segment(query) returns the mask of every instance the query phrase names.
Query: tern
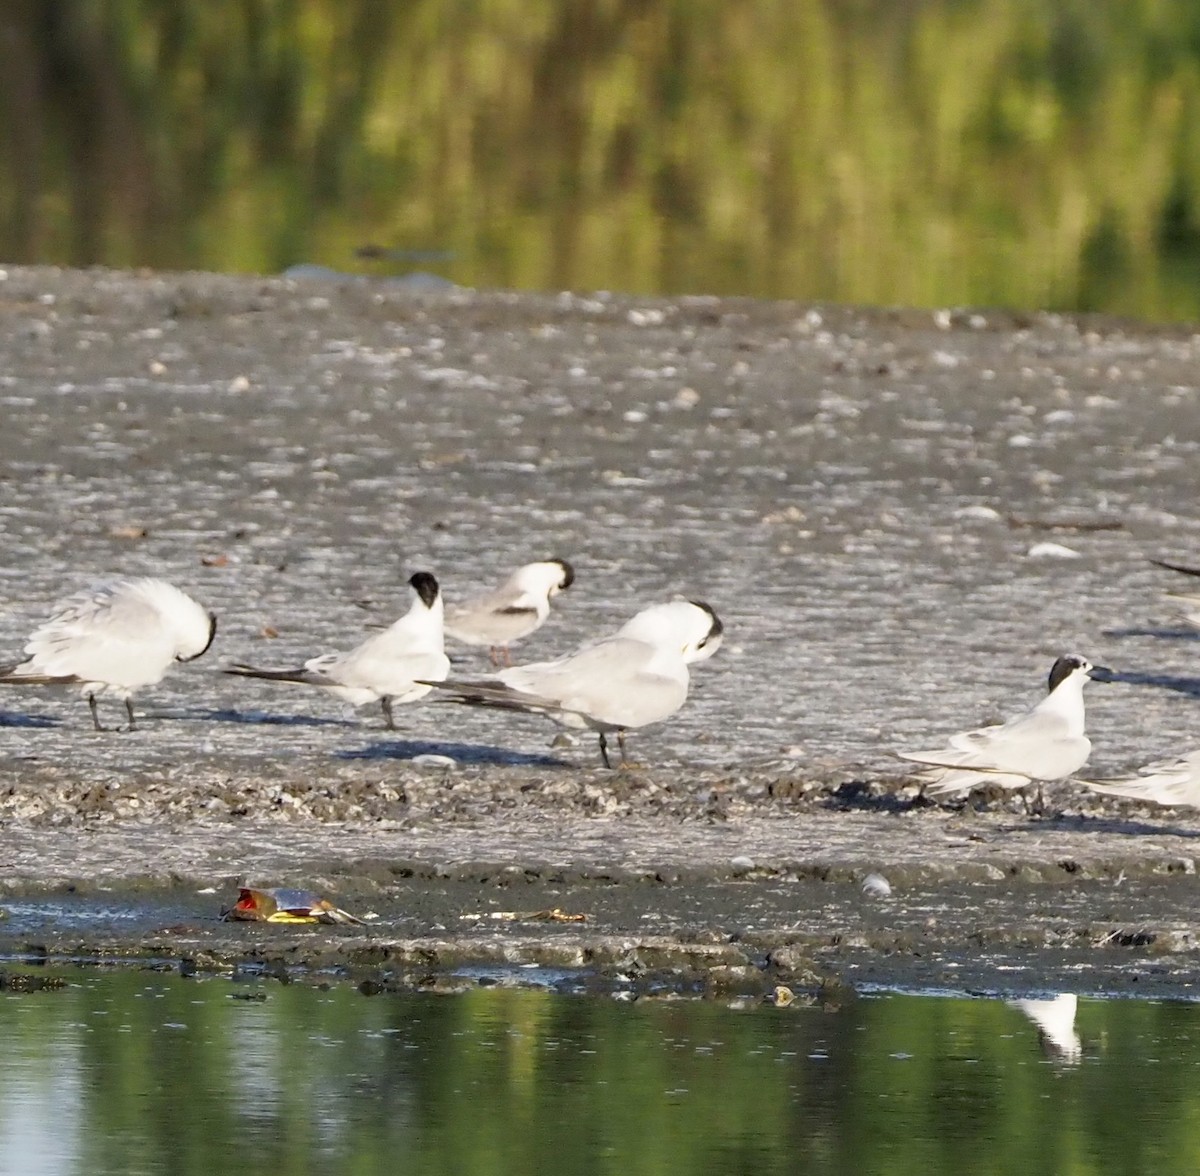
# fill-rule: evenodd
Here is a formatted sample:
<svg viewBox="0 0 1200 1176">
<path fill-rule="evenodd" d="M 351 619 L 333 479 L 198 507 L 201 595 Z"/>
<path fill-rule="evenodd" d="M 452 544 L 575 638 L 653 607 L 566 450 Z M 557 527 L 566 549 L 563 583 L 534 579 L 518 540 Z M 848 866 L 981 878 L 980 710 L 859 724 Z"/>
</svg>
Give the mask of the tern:
<svg viewBox="0 0 1200 1176">
<path fill-rule="evenodd" d="M 626 763 L 625 731 L 660 722 L 675 714 L 688 698 L 689 666 L 713 656 L 723 640 L 723 624 L 708 603 L 680 599 L 643 609 L 612 635 L 560 659 L 510 667 L 482 680 L 428 682 L 457 702 L 542 714 L 564 727 L 597 731 L 603 766 L 611 768 L 606 735 L 616 732 L 622 763 Z"/>
<path fill-rule="evenodd" d="M 495 590 L 457 605 L 451 604 L 446 608 L 445 631 L 448 636 L 467 645 L 489 647 L 492 665 L 511 664 L 509 645 L 536 632 L 546 621 L 550 612 L 550 599 L 573 584 L 576 575 L 571 564 L 561 558 L 525 564 L 516 570 Z"/>
<path fill-rule="evenodd" d="M 1164 806 L 1181 806 L 1200 807 L 1200 748 L 1175 759 L 1165 759 L 1146 765 L 1135 776 L 1103 781 L 1081 781 L 1088 789 L 1102 794 L 1149 802 Z"/>
<path fill-rule="evenodd" d="M 125 700 L 129 731 L 136 729 L 132 696 L 141 687 L 157 684 L 175 661 L 186 662 L 201 657 L 213 643 L 217 627 L 217 617 L 176 586 L 155 577 L 112 580 L 72 595 L 59 604 L 54 615 L 32 634 L 23 651 L 27 659 L 0 668 L 0 683 L 16 685 L 77 685 L 87 700 L 96 731 L 106 730 L 99 721 L 97 697 L 107 694 Z"/>
<path fill-rule="evenodd" d="M 928 767 L 921 776 L 933 796 L 965 794 L 978 786 L 992 785 L 1011 790 L 1066 778 L 1082 768 L 1090 753 L 1091 744 L 1085 732 L 1084 685 L 1096 675 L 1108 676 L 1111 672 L 1075 654 L 1057 658 L 1049 674 L 1049 694 L 1029 711 L 1005 723 L 951 735 L 943 748 L 899 753 L 903 759 Z"/>
<path fill-rule="evenodd" d="M 414 592 L 410 610 L 394 623 L 347 653 L 331 653 L 312 657 L 298 667 L 285 669 L 265 669 L 234 662 L 222 672 L 237 676 L 318 686 L 356 707 L 380 702 L 388 730 L 395 730 L 393 704 L 414 702 L 429 693 L 431 681 L 441 681 L 449 671 L 449 661 L 443 650 L 443 605 L 437 580 L 429 572 L 417 572 L 407 581 Z"/>
</svg>

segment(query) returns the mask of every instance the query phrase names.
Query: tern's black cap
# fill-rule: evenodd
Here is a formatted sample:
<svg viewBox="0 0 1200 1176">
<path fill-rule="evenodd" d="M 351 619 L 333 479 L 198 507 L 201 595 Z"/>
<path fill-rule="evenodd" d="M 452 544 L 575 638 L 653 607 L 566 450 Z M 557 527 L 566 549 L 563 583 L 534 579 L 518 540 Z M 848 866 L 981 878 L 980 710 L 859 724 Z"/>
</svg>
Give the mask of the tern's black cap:
<svg viewBox="0 0 1200 1176">
<path fill-rule="evenodd" d="M 724 630 L 723 624 L 713 608 L 705 602 L 697 600 L 688 600 L 691 604 L 707 613 L 711 619 L 711 624 L 704 640 L 704 644 L 722 635 Z"/>
<path fill-rule="evenodd" d="M 218 624 L 216 613 L 208 612 L 209 625 L 209 629 L 207 642 L 201 650 L 197 653 L 184 658 L 177 658 L 177 660 L 185 662 L 195 660 L 201 657 L 211 648 L 216 636 Z"/>
<path fill-rule="evenodd" d="M 559 583 L 559 590 L 565 590 L 571 587 L 575 580 L 576 576 L 575 570 L 570 562 L 560 558 L 553 558 L 545 562 L 558 565 L 562 570 L 562 577 Z"/>
<path fill-rule="evenodd" d="M 437 580 L 430 572 L 417 572 L 411 576 L 408 582 L 418 595 L 427 608 L 432 608 L 439 595 L 439 586 Z"/>
<path fill-rule="evenodd" d="M 1085 659 L 1077 655 L 1065 655 L 1058 658 L 1053 665 L 1049 675 L 1048 686 L 1049 692 L 1053 692 L 1057 687 L 1073 673 L 1084 668 L 1090 668 L 1090 663 Z"/>
</svg>

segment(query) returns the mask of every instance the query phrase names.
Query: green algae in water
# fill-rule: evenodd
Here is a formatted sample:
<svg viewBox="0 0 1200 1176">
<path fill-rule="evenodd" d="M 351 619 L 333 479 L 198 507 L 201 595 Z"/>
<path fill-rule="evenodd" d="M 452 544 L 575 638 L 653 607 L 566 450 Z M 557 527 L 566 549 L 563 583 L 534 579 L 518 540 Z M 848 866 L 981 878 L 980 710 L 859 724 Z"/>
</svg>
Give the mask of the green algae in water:
<svg viewBox="0 0 1200 1176">
<path fill-rule="evenodd" d="M 185 979 L 120 968 L 68 973 L 66 988 L 0 995 L 0 1024 L 7 1060 L 0 1072 L 0 1172 L 99 1173 L 210 1171 L 493 1173 L 842 1173 L 1101 1173 L 1196 1168 L 1200 1147 L 1189 1127 L 1199 1097 L 1191 1080 L 1200 1062 L 1200 1005 L 1081 999 L 1074 1023 L 1039 1031 L 1030 1014 L 1000 999 L 882 995 L 853 1000 L 839 1009 L 567 996 L 543 990 L 482 987 L 462 995 L 388 994 L 368 998 L 351 988 Z"/>
</svg>

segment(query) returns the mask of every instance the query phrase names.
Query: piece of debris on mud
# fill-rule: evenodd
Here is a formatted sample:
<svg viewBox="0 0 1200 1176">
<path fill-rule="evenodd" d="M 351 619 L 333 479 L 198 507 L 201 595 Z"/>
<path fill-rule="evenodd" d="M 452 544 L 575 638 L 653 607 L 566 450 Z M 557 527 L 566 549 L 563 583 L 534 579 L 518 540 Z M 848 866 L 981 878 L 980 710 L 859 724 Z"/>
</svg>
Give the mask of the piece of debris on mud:
<svg viewBox="0 0 1200 1176">
<path fill-rule="evenodd" d="M 289 888 L 271 888 L 263 889 L 243 887 L 234 906 L 223 911 L 221 918 L 226 921 L 262 921 L 276 923 L 343 924 L 364 925 L 362 920 L 340 909 L 311 891 Z"/>
</svg>

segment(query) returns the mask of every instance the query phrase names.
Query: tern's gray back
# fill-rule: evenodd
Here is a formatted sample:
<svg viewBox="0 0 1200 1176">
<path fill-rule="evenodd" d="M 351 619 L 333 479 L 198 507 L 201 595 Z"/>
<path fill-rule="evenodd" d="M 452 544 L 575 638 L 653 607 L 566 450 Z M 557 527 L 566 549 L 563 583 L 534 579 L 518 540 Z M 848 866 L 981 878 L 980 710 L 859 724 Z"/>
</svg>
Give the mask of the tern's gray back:
<svg viewBox="0 0 1200 1176">
<path fill-rule="evenodd" d="M 615 636 L 563 659 L 517 667 L 503 671 L 497 676 L 509 687 L 555 701 L 559 706 L 610 728 L 635 728 L 658 722 L 675 713 L 686 702 L 689 680 L 687 668 L 680 658 L 673 658 L 640 641 Z"/>
</svg>

